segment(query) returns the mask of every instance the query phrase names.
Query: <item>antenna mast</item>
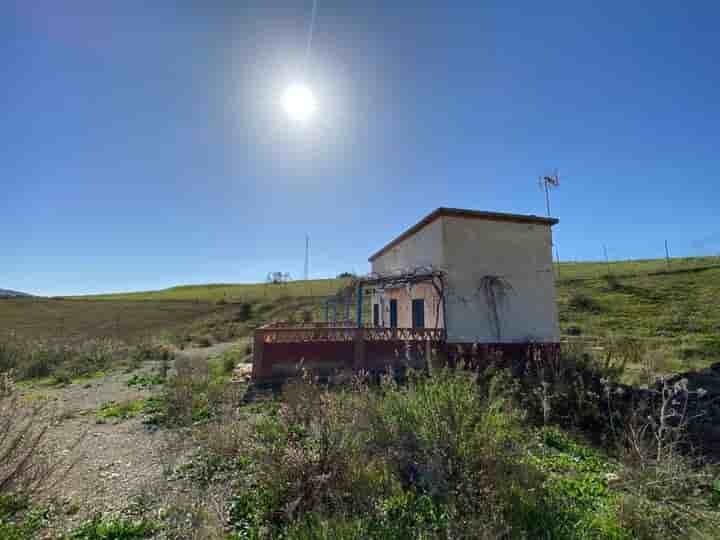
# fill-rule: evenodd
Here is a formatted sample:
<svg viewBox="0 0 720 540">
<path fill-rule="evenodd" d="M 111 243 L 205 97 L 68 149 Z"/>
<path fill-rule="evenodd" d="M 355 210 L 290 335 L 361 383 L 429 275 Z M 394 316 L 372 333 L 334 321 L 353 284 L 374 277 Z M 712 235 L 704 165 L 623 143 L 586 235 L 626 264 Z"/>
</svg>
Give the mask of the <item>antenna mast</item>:
<svg viewBox="0 0 720 540">
<path fill-rule="evenodd" d="M 554 173 L 550 175 L 545 175 L 540 177 L 540 188 L 545 190 L 547 216 L 550 217 L 551 216 L 550 207 L 550 201 L 549 192 L 551 188 L 555 188 L 559 186 L 559 175 L 557 169 L 555 169 Z"/>
</svg>

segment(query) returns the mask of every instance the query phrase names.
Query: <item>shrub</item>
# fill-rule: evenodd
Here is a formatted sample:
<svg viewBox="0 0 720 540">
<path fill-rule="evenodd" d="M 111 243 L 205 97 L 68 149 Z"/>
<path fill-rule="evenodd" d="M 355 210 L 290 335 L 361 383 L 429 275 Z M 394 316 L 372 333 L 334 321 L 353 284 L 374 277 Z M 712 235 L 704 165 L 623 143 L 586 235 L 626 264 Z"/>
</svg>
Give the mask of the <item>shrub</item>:
<svg viewBox="0 0 720 540">
<path fill-rule="evenodd" d="M 198 347 L 200 347 L 204 348 L 209 347 L 212 345 L 212 341 L 210 337 L 206 335 L 196 337 L 194 341 Z"/>
<path fill-rule="evenodd" d="M 623 289 L 622 285 L 618 277 L 612 274 L 606 274 L 604 278 L 606 285 L 608 291 L 618 291 Z"/>
<path fill-rule="evenodd" d="M 510 507 L 513 486 L 538 487 L 519 458 L 522 448 L 521 416 L 501 394 L 499 384 L 483 395 L 474 376 L 443 371 L 431 380 L 413 375 L 408 386 L 399 386 L 387 378 L 378 390 L 356 380 L 352 388 L 326 390 L 307 378 L 285 385 L 283 403 L 277 414 L 264 417 L 248 438 L 250 465 L 246 479 L 233 502 L 232 519 L 237 531 L 268 531 L 269 537 L 284 535 L 289 538 L 415 538 L 492 536 L 507 528 L 505 513 Z"/>
<path fill-rule="evenodd" d="M 127 385 L 131 387 L 135 386 L 147 388 L 154 386 L 164 384 L 165 378 L 161 372 L 156 374 L 135 374 L 127 381 Z"/>
<path fill-rule="evenodd" d="M 228 374 L 232 373 L 235 368 L 237 364 L 237 359 L 235 354 L 225 354 L 222 358 L 222 370 L 224 374 Z"/>
<path fill-rule="evenodd" d="M 98 419 L 115 419 L 119 421 L 128 419 L 136 416 L 144 410 L 145 402 L 142 398 L 137 400 L 126 401 L 118 403 L 113 401 L 109 401 L 103 404 L 99 409 L 97 413 Z"/>
<path fill-rule="evenodd" d="M 235 399 L 232 386 L 226 388 L 224 380 L 212 378 L 208 363 L 202 362 L 196 362 L 189 358 L 181 357 L 176 360 L 176 375 L 166 381 L 160 400 L 162 404 L 160 416 L 157 420 L 170 425 L 181 426 L 186 426 L 196 422 L 207 420 L 221 409 L 227 401 Z"/>
<path fill-rule="evenodd" d="M 66 385 L 72 383 L 72 377 L 70 373 L 67 369 L 63 368 L 59 368 L 54 370 L 52 377 L 54 384 L 61 385 Z"/>
<path fill-rule="evenodd" d="M 691 510 L 703 526 L 714 524 L 712 475 L 691 477 L 687 464 L 666 461 L 654 471 L 610 459 L 607 453 L 553 427 L 533 428 L 512 397 L 526 395 L 531 421 L 542 415 L 542 406 L 532 405 L 527 390 L 544 380 L 552 405 L 548 420 L 558 419 L 571 425 L 594 425 L 608 435 L 609 411 L 602 389 L 610 385 L 602 374 L 604 366 L 578 352 L 554 365 L 533 366 L 518 380 L 505 370 L 485 373 L 479 378 L 465 371 L 438 370 L 428 377 L 411 372 L 403 385 L 387 376 L 377 386 L 357 377 L 344 386 L 326 388 L 307 376 L 284 385 L 281 403 L 252 410 L 253 422 L 239 423 L 236 416 L 217 418 L 203 426 L 200 449 L 188 474 L 203 484 L 213 481 L 229 481 L 234 492 L 229 511 L 235 538 L 335 539 L 480 538 L 631 539 L 687 536 Z"/>
<path fill-rule="evenodd" d="M 26 350 L 27 346 L 22 342 L 12 333 L 0 336 L 0 372 L 7 372 L 11 370 L 15 370 L 21 364 L 22 360 L 27 355 Z"/>
<path fill-rule="evenodd" d="M 47 516 L 45 510 L 41 508 L 32 508 L 27 497 L 15 495 L 0 495 L 0 537 L 4 540 L 32 540 L 36 538 L 38 534 L 45 525 Z"/>
<path fill-rule="evenodd" d="M 580 312 L 599 313 L 602 309 L 598 302 L 590 296 L 584 293 L 578 292 L 572 294 L 568 302 L 568 307 L 572 310 Z"/>
<path fill-rule="evenodd" d="M 135 346 L 130 356 L 131 368 L 138 369 L 145 361 L 152 361 L 169 362 L 174 358 L 174 354 L 166 347 L 150 341 L 144 341 Z"/>
<path fill-rule="evenodd" d="M 103 517 L 98 515 L 89 520 L 84 523 L 75 529 L 67 536 L 67 540 L 135 540 L 149 538 L 158 528 L 156 524 L 148 520 L 143 519 L 139 520 L 131 520 L 120 517 Z"/>
<path fill-rule="evenodd" d="M 47 445 L 46 436 L 53 419 L 41 405 L 29 406 L 21 402 L 12 380 L 7 373 L 0 373 L 0 530 L 10 538 L 8 519 L 17 523 L 21 521 L 31 529 L 35 527 L 36 520 L 32 511 L 27 514 L 24 521 L 15 519 L 15 514 L 24 509 L 35 494 L 63 476 L 69 469 L 72 464 L 63 462 Z M 21 508 L 14 504 L 8 505 L 14 501 L 22 501 L 25 507 Z"/>
<path fill-rule="evenodd" d="M 566 329 L 566 334 L 570 336 L 577 336 L 582 335 L 582 328 L 576 325 L 569 325 Z"/>
<path fill-rule="evenodd" d="M 237 322 L 246 322 L 252 318 L 253 310 L 253 305 L 249 302 L 245 302 L 241 304 L 240 308 L 234 317 Z"/>
</svg>

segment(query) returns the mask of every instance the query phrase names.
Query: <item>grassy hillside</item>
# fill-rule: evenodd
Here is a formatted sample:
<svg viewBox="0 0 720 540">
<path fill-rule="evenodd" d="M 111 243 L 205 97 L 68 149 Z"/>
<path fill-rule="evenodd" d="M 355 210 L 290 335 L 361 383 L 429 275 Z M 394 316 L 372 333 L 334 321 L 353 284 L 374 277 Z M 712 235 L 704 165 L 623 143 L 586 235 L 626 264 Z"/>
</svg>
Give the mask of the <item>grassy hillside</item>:
<svg viewBox="0 0 720 540">
<path fill-rule="evenodd" d="M 219 311 L 218 305 L 206 302 L 141 302 L 121 300 L 110 302 L 104 302 L 31 298 L 0 300 L 0 330 L 10 330 L 25 338 L 57 340 L 66 342 L 79 341 L 90 338 L 110 337 L 129 342 L 139 341 L 147 337 L 177 330 L 192 322 Z"/>
<path fill-rule="evenodd" d="M 340 286 L 348 282 L 347 280 L 329 279 L 317 279 L 319 280 L 295 281 L 282 284 L 216 284 L 179 286 L 157 291 L 140 292 L 85 296 L 77 298 L 91 300 L 157 300 L 172 301 L 183 300 L 213 302 L 224 300 L 230 302 L 243 302 L 271 301 L 286 297 L 320 297 L 335 294 Z"/>
<path fill-rule="evenodd" d="M 703 268 L 714 266 L 720 267 L 720 257 L 687 257 L 685 258 L 671 258 L 668 265 L 665 259 L 649 259 L 627 260 L 604 262 L 561 262 L 556 268 L 560 281 L 583 279 L 601 278 L 609 273 L 617 277 L 645 275 Z"/>
<path fill-rule="evenodd" d="M 559 279 L 558 284 L 558 298 L 561 328 L 563 335 L 606 338 L 610 336 L 628 336 L 642 339 L 658 371 L 671 372 L 703 367 L 720 360 L 720 268 L 715 258 L 672 260 L 670 270 L 665 270 L 665 260 L 611 263 L 611 273 L 608 278 L 607 266 L 598 264 L 572 265 L 566 273 L 575 272 L 575 275 L 591 275 L 594 270 L 604 270 L 600 277 Z"/>
<path fill-rule="evenodd" d="M 664 348 L 669 361 L 679 368 L 697 366 L 720 360 L 720 264 L 715 257 L 671 259 L 669 269 L 664 259 L 636 261 L 562 263 L 557 269 L 561 278 L 557 282 L 561 327 L 563 335 L 585 337 L 630 336 L 642 338 L 655 347 Z M 0 329 L 16 331 L 27 337 L 47 339 L 109 336 L 132 342 L 149 335 L 169 334 L 202 337 L 207 334 L 215 341 L 247 333 L 253 326 L 274 318 L 300 317 L 309 310 L 315 319 L 323 318 L 321 298 L 335 293 L 347 280 L 326 279 L 282 284 L 218 284 L 175 287 L 159 291 L 89 296 L 70 299 L 20 299 L 0 300 Z M 243 303 L 251 303 L 253 314 L 243 327 L 237 325 L 237 313 Z"/>
</svg>

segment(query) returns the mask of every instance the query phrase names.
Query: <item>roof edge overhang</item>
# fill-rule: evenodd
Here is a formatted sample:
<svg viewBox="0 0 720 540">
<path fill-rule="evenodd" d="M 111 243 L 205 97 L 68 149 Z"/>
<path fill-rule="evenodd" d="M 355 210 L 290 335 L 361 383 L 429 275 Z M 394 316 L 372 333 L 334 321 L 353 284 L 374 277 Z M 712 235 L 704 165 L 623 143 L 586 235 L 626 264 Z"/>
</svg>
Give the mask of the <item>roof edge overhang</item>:
<svg viewBox="0 0 720 540">
<path fill-rule="evenodd" d="M 550 227 L 560 222 L 557 218 L 544 217 L 540 216 L 483 211 L 463 209 L 440 207 L 433 211 L 420 221 L 408 229 L 368 258 L 369 262 L 372 262 L 385 253 L 440 217 L 456 217 L 485 220 L 490 221 L 501 221 L 545 225 Z"/>
</svg>

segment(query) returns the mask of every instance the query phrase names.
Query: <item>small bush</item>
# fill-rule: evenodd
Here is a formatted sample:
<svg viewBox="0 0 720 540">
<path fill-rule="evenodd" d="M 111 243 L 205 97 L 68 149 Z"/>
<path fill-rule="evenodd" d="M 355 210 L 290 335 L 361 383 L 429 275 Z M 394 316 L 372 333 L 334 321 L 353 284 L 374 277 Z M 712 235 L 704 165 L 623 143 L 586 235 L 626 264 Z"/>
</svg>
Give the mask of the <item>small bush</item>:
<svg viewBox="0 0 720 540">
<path fill-rule="evenodd" d="M 595 299 L 584 293 L 578 292 L 571 295 L 571 296 L 568 302 L 568 307 L 572 310 L 580 312 L 597 313 L 602 311 L 601 307 Z"/>
<path fill-rule="evenodd" d="M 622 290 L 622 285 L 618 277 L 612 274 L 606 274 L 604 278 L 606 285 L 607 290 L 612 292 Z"/>
<path fill-rule="evenodd" d="M 234 399 L 231 387 L 226 387 L 224 379 L 213 379 L 208 363 L 202 362 L 195 362 L 188 358 L 180 357 L 176 362 L 176 375 L 166 381 L 160 400 L 162 404 L 161 412 L 157 420 L 162 423 L 177 426 L 186 426 L 209 419 L 223 407 L 228 399 Z"/>
<path fill-rule="evenodd" d="M 165 346 L 149 341 L 144 341 L 137 345 L 133 350 L 130 357 L 130 369 L 138 369 L 144 362 L 151 361 L 169 362 L 174 358 L 174 354 Z"/>
<path fill-rule="evenodd" d="M 158 526 L 154 523 L 148 520 L 143 519 L 139 520 L 131 520 L 120 517 L 103 517 L 98 515 L 76 528 L 67 536 L 67 540 L 136 540 L 149 538 L 158 530 Z"/>
<path fill-rule="evenodd" d="M 120 421 L 135 417 L 144 410 L 145 400 L 141 399 L 134 400 L 117 403 L 113 401 L 109 401 L 103 404 L 99 409 L 96 416 L 100 419 L 115 419 Z"/>
<path fill-rule="evenodd" d="M 210 337 L 205 335 L 204 336 L 200 336 L 195 338 L 194 341 L 197 346 L 203 348 L 210 347 L 213 343 Z"/>
<path fill-rule="evenodd" d="M 12 534 L 21 532 L 26 525 L 32 529 L 37 522 L 32 511 L 24 516 L 17 516 L 18 512 L 27 508 L 32 497 L 49 484 L 52 478 L 61 478 L 71 466 L 64 462 L 47 445 L 47 433 L 53 421 L 53 417 L 41 405 L 31 407 L 21 401 L 10 376 L 6 373 L 0 373 L 0 530 L 5 534 L 2 538 L 9 537 L 12 523 L 25 523 Z M 22 502 L 22 508 L 17 505 L 18 501 Z"/>
<path fill-rule="evenodd" d="M 239 311 L 235 315 L 234 320 L 238 322 L 245 322 L 249 321 L 252 317 L 253 313 L 253 306 L 250 302 L 245 302 L 241 304 Z"/>
<path fill-rule="evenodd" d="M 54 384 L 61 385 L 69 385 L 72 381 L 72 377 L 70 371 L 64 368 L 55 369 L 52 376 Z"/>
<path fill-rule="evenodd" d="M 582 328 L 576 325 L 571 325 L 566 328 L 566 329 L 565 333 L 570 336 L 579 336 L 583 334 Z"/>
<path fill-rule="evenodd" d="M 34 508 L 30 507 L 29 502 L 26 498 L 15 496 L 4 496 L 0 495 L 0 537 L 4 540 L 34 540 L 45 526 L 47 522 L 47 513 L 45 509 L 41 508 Z"/>
<path fill-rule="evenodd" d="M 237 364 L 236 356 L 232 354 L 225 354 L 222 358 L 222 370 L 224 374 L 228 374 L 232 373 L 235 368 Z"/>
<path fill-rule="evenodd" d="M 0 335 L 0 372 L 8 372 L 17 369 L 27 354 L 27 346 L 12 333 L 5 335 Z"/>
<path fill-rule="evenodd" d="M 139 387 L 150 388 L 150 387 L 163 384 L 165 381 L 165 377 L 160 373 L 155 374 L 135 374 L 128 380 L 127 385 L 131 387 Z"/>
</svg>

